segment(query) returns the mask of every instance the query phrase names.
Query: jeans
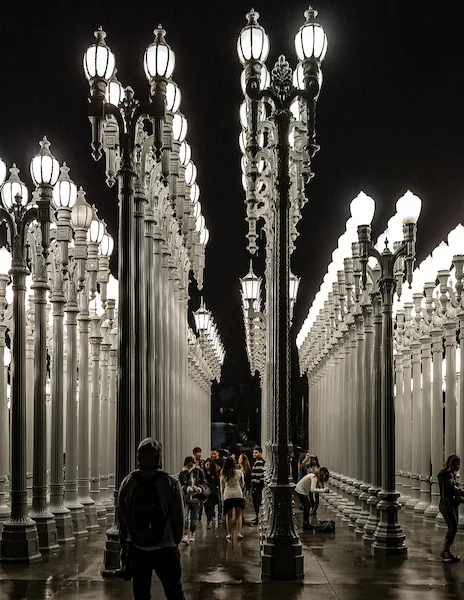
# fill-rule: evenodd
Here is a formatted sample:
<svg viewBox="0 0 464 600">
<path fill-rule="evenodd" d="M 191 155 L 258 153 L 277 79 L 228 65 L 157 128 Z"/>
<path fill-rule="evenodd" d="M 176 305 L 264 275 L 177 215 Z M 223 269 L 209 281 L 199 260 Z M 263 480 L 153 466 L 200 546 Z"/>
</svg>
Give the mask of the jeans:
<svg viewBox="0 0 464 600">
<path fill-rule="evenodd" d="M 252 488 L 252 497 L 254 508 L 256 515 L 256 519 L 258 519 L 259 515 L 259 510 L 262 500 L 262 496 L 264 485 L 264 483 Z"/>
<path fill-rule="evenodd" d="M 310 506 L 313 511 L 313 513 L 316 513 L 319 505 L 319 493 L 312 493 L 310 492 L 308 496 L 309 496 L 309 502 Z"/>
<path fill-rule="evenodd" d="M 185 506 L 185 520 L 184 531 L 187 532 L 188 530 L 188 520 L 190 516 L 190 532 L 195 534 L 197 521 L 200 509 L 202 505 L 200 502 L 196 503 L 191 503 L 187 502 Z"/>
<path fill-rule="evenodd" d="M 309 522 L 309 516 L 311 508 L 310 501 L 308 497 L 308 495 L 296 492 L 296 493 L 300 500 L 303 506 L 303 524 L 308 524 Z"/>
<path fill-rule="evenodd" d="M 207 521 L 211 521 L 214 517 L 215 510 L 215 506 L 218 504 L 219 500 L 217 493 L 213 491 L 205 502 L 204 507 L 207 519 Z"/>
<path fill-rule="evenodd" d="M 135 548 L 131 549 L 131 564 L 133 579 L 133 588 L 134 600 L 151 600 L 151 585 L 152 571 L 154 570 L 162 585 L 167 600 L 185 600 L 182 588 L 181 577 L 181 568 L 179 551 L 177 547 L 165 548 L 158 550 L 150 551 L 146 551 Z"/>
<path fill-rule="evenodd" d="M 454 507 L 446 508 L 440 501 L 439 508 L 442 514 L 447 525 L 448 529 L 445 535 L 445 542 L 449 548 L 453 543 L 457 532 L 458 526 L 458 508 L 452 508 Z"/>
</svg>

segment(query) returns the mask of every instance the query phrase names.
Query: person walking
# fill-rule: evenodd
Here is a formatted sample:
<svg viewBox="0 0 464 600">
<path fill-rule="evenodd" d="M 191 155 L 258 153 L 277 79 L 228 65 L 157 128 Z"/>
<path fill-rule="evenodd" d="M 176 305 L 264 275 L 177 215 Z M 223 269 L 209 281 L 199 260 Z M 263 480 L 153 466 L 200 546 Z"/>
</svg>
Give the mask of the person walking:
<svg viewBox="0 0 464 600">
<path fill-rule="evenodd" d="M 440 495 L 439 509 L 444 518 L 448 529 L 445 535 L 444 544 L 441 552 L 440 557 L 443 562 L 460 562 L 460 557 L 452 554 L 450 549 L 454 541 L 458 527 L 458 518 L 459 506 L 464 495 L 464 491 L 458 488 L 456 480 L 456 475 L 460 467 L 460 457 L 452 453 L 447 459 L 443 467 L 438 474 L 438 479 Z"/>
<path fill-rule="evenodd" d="M 231 531 L 232 515 L 235 508 L 237 535 L 238 540 L 243 540 L 242 527 L 242 516 L 244 504 L 243 497 L 243 475 L 240 469 L 236 469 L 233 458 L 227 458 L 221 473 L 220 479 L 221 491 L 223 502 L 223 509 L 225 517 L 227 532 L 226 539 L 231 541 L 232 537 Z"/>
<path fill-rule="evenodd" d="M 161 470 L 162 448 L 159 442 L 150 437 L 145 439 L 138 445 L 137 456 L 137 469 L 125 477 L 119 488 L 117 503 L 117 515 L 119 526 L 119 536 L 121 551 L 121 568 L 117 574 L 127 580 L 132 578 L 134 600 L 151 600 L 151 577 L 154 570 L 163 587 L 167 600 L 184 600 L 181 579 L 181 566 L 178 545 L 181 541 L 184 524 L 184 506 L 182 493 L 178 480 Z"/>
<path fill-rule="evenodd" d="M 253 451 L 254 463 L 251 472 L 251 492 L 256 518 L 250 522 L 250 525 L 257 525 L 259 518 L 259 510 L 262 500 L 262 495 L 264 486 L 265 462 L 262 456 L 262 447 L 256 446 Z"/>
<path fill-rule="evenodd" d="M 238 467 L 241 471 L 243 475 L 243 482 L 244 510 L 246 509 L 249 501 L 249 497 L 251 489 L 251 466 L 248 458 L 246 454 L 242 453 L 239 457 L 238 462 Z M 242 524 L 245 525 L 246 524 L 244 514 L 242 516 Z"/>
<path fill-rule="evenodd" d="M 316 514 L 312 509 L 309 496 L 311 494 L 318 497 L 320 493 L 328 493 L 329 489 L 325 485 L 329 478 L 329 470 L 325 467 L 321 467 L 314 473 L 309 473 L 300 480 L 295 487 L 295 491 L 303 506 L 303 529 L 305 530 L 312 529 L 309 519 L 310 514 Z"/>
<path fill-rule="evenodd" d="M 184 461 L 184 465 L 183 469 L 179 474 L 179 481 L 184 495 L 186 507 L 186 513 L 184 535 L 181 541 L 186 544 L 195 541 L 195 534 L 199 511 L 202 504 L 201 497 L 203 493 L 203 485 L 205 481 L 204 471 L 196 465 L 193 456 L 187 456 Z M 190 520 L 190 535 L 188 528 L 188 520 Z"/>
<path fill-rule="evenodd" d="M 207 520 L 207 529 L 211 528 L 212 521 L 214 517 L 215 508 L 219 503 L 219 480 L 220 474 L 215 462 L 212 458 L 206 458 L 204 465 L 204 472 L 206 483 L 208 483 L 211 489 L 211 492 L 205 502 L 204 507 Z"/>
</svg>

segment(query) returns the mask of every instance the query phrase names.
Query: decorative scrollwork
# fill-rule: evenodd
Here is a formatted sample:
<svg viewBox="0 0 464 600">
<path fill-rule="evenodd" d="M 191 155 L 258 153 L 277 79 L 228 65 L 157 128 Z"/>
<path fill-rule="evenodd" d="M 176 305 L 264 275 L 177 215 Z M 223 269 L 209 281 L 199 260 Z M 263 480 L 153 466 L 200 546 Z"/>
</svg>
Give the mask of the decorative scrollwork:
<svg viewBox="0 0 464 600">
<path fill-rule="evenodd" d="M 283 104 L 292 87 L 292 70 L 286 60 L 284 55 L 280 55 L 271 72 L 271 87 L 273 91 Z"/>
</svg>

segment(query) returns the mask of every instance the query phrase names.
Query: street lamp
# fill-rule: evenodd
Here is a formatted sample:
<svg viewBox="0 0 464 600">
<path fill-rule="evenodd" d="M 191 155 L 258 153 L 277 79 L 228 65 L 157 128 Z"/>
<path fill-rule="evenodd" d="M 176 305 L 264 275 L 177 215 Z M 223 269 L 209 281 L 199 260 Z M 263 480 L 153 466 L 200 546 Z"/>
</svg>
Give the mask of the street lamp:
<svg viewBox="0 0 464 600">
<path fill-rule="evenodd" d="M 310 7 L 305 13 L 306 21 L 295 37 L 295 49 L 301 63 L 302 77 L 295 77 L 296 85 L 292 84 L 293 73 L 283 54 L 279 57 L 272 71 L 270 85 L 266 86 L 264 64 L 269 52 L 269 38 L 258 20 L 259 14 L 252 9 L 247 15 L 247 24 L 241 31 L 237 44 L 238 56 L 244 67 L 245 94 L 247 106 L 246 157 L 247 219 L 249 223 L 249 251 L 256 252 L 256 221 L 260 217 L 258 197 L 268 186 L 258 186 L 260 158 L 266 163 L 275 165 L 275 179 L 270 173 L 268 179 L 271 184 L 267 199 L 267 242 L 272 279 L 267 281 L 273 310 L 268 307 L 268 318 L 272 319 L 271 331 L 275 366 L 278 375 L 270 379 L 271 391 L 268 397 L 275 400 L 273 452 L 273 471 L 270 485 L 272 500 L 261 560 L 262 578 L 293 579 L 304 577 L 301 541 L 294 527 L 289 462 L 290 316 L 289 285 L 289 256 L 296 234 L 294 230 L 304 198 L 304 185 L 312 176 L 310 164 L 318 148 L 315 139 L 315 109 L 322 82 L 321 63 L 327 50 L 327 38 L 321 26 L 313 21 L 317 13 Z M 295 98 L 299 101 L 301 121 L 297 121 L 298 128 L 291 132 L 290 127 L 294 120 L 291 108 Z M 266 120 L 275 124 L 271 130 L 262 127 L 258 121 L 262 110 L 266 110 Z M 290 171 L 290 160 L 294 151 L 299 153 Z M 267 146 L 272 139 L 275 144 L 275 153 Z M 268 153 L 260 154 L 260 149 L 264 146 Z M 292 224 L 289 218 L 292 205 Z"/>
<path fill-rule="evenodd" d="M 374 542 L 372 546 L 374 553 L 403 555 L 407 553 L 407 548 L 404 542 L 405 537 L 398 522 L 398 513 L 399 505 L 397 501 L 399 494 L 395 490 L 395 417 L 393 375 L 393 321 L 392 316 L 393 298 L 397 284 L 396 265 L 404 258 L 404 265 L 407 283 L 411 286 L 415 253 L 416 223 L 420 213 L 421 200 L 408 191 L 397 203 L 397 210 L 403 223 L 403 240 L 393 252 L 387 247 L 380 253 L 373 245 L 370 238 L 370 225 L 358 225 L 359 253 L 362 271 L 362 281 L 365 288 L 367 281 L 367 265 L 370 255 L 379 262 L 381 272 L 378 284 L 381 297 L 382 313 L 381 381 L 381 407 L 382 489 L 378 494 L 380 501 L 378 505 L 380 520 L 374 535 Z"/>
<path fill-rule="evenodd" d="M 19 178 L 19 171 L 14 165 L 10 170 L 10 178 L 4 183 L 6 168 L 3 162 L 0 168 L 2 191 L 2 205 L 0 209 L 0 219 L 6 223 L 11 237 L 12 254 L 13 308 L 12 360 L 11 443 L 11 518 L 4 523 L 0 549 L 3 561 L 27 561 L 40 560 L 38 533 L 36 523 L 29 517 L 26 500 L 26 372 L 25 305 L 26 277 L 28 273 L 25 251 L 26 237 L 29 225 L 35 219 L 40 223 L 43 256 L 47 257 L 50 238 L 50 209 L 53 187 L 59 176 L 59 164 L 49 151 L 49 141 L 45 138 L 40 142 L 41 150 L 31 161 L 31 173 L 33 180 L 40 192 L 35 206 L 28 202 L 28 190 Z M 41 416 L 41 435 L 46 439 L 46 420 Z M 42 322 L 43 328 L 36 334 L 44 337 L 41 343 L 45 344 L 46 324 Z M 46 487 L 46 481 L 40 481 L 40 487 Z M 42 416 L 45 411 L 43 405 Z M 45 377 L 42 382 L 45 386 Z"/>
</svg>

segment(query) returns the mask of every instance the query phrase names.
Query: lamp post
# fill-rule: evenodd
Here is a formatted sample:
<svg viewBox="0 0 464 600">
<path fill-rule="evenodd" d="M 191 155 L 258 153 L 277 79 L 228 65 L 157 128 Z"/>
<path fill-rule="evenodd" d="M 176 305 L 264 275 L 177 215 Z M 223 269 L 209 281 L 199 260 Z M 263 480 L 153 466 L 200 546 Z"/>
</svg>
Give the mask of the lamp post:
<svg viewBox="0 0 464 600">
<path fill-rule="evenodd" d="M 10 508 L 6 502 L 6 486 L 9 470 L 9 427 L 8 404 L 7 400 L 4 363 L 5 349 L 6 344 L 5 335 L 7 328 L 7 321 L 5 313 L 7 307 L 6 294 L 6 289 L 9 277 L 8 274 L 11 268 L 11 255 L 5 248 L 1 248 L 0 251 L 0 534 L 3 527 L 3 522 L 9 518 L 10 514 Z"/>
<path fill-rule="evenodd" d="M 112 119 L 113 148 L 117 148 L 119 155 L 119 167 L 117 174 L 119 185 L 119 298 L 118 327 L 119 337 L 117 405 L 116 470 L 115 501 L 120 482 L 134 466 L 136 446 L 141 437 L 146 434 L 146 424 L 140 421 L 145 412 L 142 408 L 145 402 L 145 378 L 141 376 L 145 373 L 146 358 L 144 352 L 136 352 L 136 341 L 144 338 L 146 327 L 145 292 L 141 289 L 135 294 L 139 282 L 137 274 L 144 273 L 144 254 L 138 250 L 144 243 L 143 230 L 135 224 L 135 208 L 138 216 L 141 208 L 135 197 L 135 183 L 137 176 L 137 142 L 143 131 L 143 118 L 150 118 L 153 129 L 153 147 L 156 159 L 160 161 L 163 154 L 163 127 L 165 119 L 167 82 L 174 70 L 175 56 L 164 40 L 165 32 L 160 25 L 155 31 L 155 41 L 145 50 L 144 69 L 150 84 L 150 97 L 148 102 L 135 101 L 133 89 L 127 87 L 122 94 L 114 77 L 115 57 L 104 41 L 106 34 L 101 29 L 95 33 L 96 43 L 90 46 L 84 56 L 84 69 L 90 85 L 90 107 L 89 116 L 92 126 L 92 155 L 97 160 L 101 158 L 104 141 L 104 123 L 107 118 Z M 108 533 L 104 572 L 111 575 L 119 566 L 118 529 L 113 527 Z M 114 152 L 109 151 L 106 159 L 114 157 Z M 136 251 L 139 262 L 135 269 L 135 257 Z M 111 97 L 112 88 L 117 91 Z M 110 176 L 108 183 L 113 184 Z"/>
<path fill-rule="evenodd" d="M 272 280 L 268 282 L 270 294 L 274 299 L 271 330 L 276 372 L 270 397 L 275 399 L 274 422 L 275 433 L 272 446 L 274 468 L 270 485 L 272 496 L 269 519 L 261 556 L 261 573 L 263 578 L 282 579 L 296 579 L 304 576 L 302 546 L 294 526 L 292 506 L 292 487 L 290 481 L 289 454 L 292 449 L 289 445 L 290 327 L 289 283 L 290 227 L 289 219 L 291 199 L 294 207 L 298 198 L 291 197 L 290 148 L 290 126 L 294 119 L 291 109 L 294 100 L 298 99 L 307 123 L 306 128 L 296 133 L 306 137 L 306 173 L 299 169 L 295 187 L 301 197 L 304 178 L 308 181 L 312 176 L 310 163 L 318 149 L 315 139 L 315 108 L 322 81 L 321 64 L 327 50 L 327 39 L 323 29 L 313 20 L 317 13 L 311 8 L 305 13 L 306 21 L 295 37 L 295 48 L 300 61 L 295 78 L 298 86 L 292 86 L 292 71 L 284 56 L 280 56 L 272 71 L 270 87 L 266 87 L 264 63 L 269 53 L 269 39 L 257 20 L 259 16 L 253 9 L 247 15 L 248 24 L 241 31 L 237 44 L 238 56 L 244 67 L 247 120 L 246 142 L 248 210 L 250 250 L 255 251 L 257 208 L 256 198 L 260 137 L 267 137 L 259 130 L 258 121 L 263 99 L 268 102 L 269 118 L 274 124 L 275 130 L 277 177 L 271 193 L 273 228 L 268 244 L 271 255 Z"/>
<path fill-rule="evenodd" d="M 378 505 L 380 520 L 374 535 L 374 542 L 372 546 L 374 553 L 403 555 L 408 553 L 404 542 L 405 536 L 398 522 L 399 505 L 397 501 L 399 494 L 395 490 L 395 415 L 393 385 L 393 320 L 392 316 L 393 298 L 397 282 L 396 264 L 404 259 L 407 281 L 411 286 L 415 251 L 416 222 L 420 212 L 421 200 L 409 192 L 397 202 L 397 210 L 402 218 L 404 240 L 392 253 L 387 245 L 381 254 L 373 245 L 370 239 L 370 225 L 358 225 L 358 235 L 363 284 L 365 288 L 367 277 L 367 264 L 369 256 L 376 258 L 381 268 L 379 282 L 382 310 L 381 384 L 381 407 L 382 489 L 378 494 L 380 501 Z"/>
<path fill-rule="evenodd" d="M 0 549 L 2 561 L 29 561 L 40 560 L 39 543 L 36 523 L 28 516 L 26 482 L 26 386 L 25 357 L 26 351 L 25 328 L 25 299 L 27 267 L 25 252 L 26 236 L 29 224 L 35 219 L 39 222 L 41 230 L 43 255 L 47 256 L 50 238 L 50 209 L 53 187 L 59 175 L 59 164 L 49 151 L 49 143 L 44 137 L 39 154 L 31 162 L 31 174 L 35 183 L 40 188 L 36 206 L 29 205 L 27 189 L 19 178 L 19 171 L 14 165 L 10 170 L 10 178 L 3 184 L 7 170 L 3 162 L 0 163 L 0 180 L 3 185 L 0 218 L 6 222 L 11 238 L 12 251 L 13 309 L 12 364 L 11 443 L 11 518 L 4 523 Z M 40 433 L 46 440 L 45 402 L 40 410 L 34 410 L 38 420 L 35 431 Z M 44 464 L 45 460 L 45 451 L 41 457 L 40 481 L 36 481 L 36 485 L 41 488 L 46 488 Z M 40 334 L 45 338 L 45 324 Z M 42 383 L 45 389 L 45 378 Z M 41 400 L 45 400 L 42 393 Z"/>
</svg>

